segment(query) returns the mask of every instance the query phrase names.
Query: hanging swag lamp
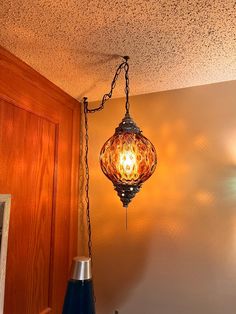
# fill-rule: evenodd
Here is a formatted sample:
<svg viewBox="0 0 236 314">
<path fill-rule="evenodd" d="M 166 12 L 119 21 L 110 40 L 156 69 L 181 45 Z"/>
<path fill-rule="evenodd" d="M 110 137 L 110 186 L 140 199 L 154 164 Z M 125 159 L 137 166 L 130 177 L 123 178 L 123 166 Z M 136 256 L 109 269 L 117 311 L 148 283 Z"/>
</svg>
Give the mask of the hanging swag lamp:
<svg viewBox="0 0 236 314">
<path fill-rule="evenodd" d="M 117 69 L 111 85 L 111 89 L 110 92 L 104 95 L 100 106 L 94 109 L 89 109 L 88 106 L 87 98 L 84 99 L 85 126 L 87 140 L 88 138 L 88 128 L 87 113 L 94 113 L 103 109 L 106 101 L 111 98 L 117 80 L 122 70 L 125 72 L 125 94 L 126 98 L 125 107 L 126 112 L 124 118 L 116 129 L 114 135 L 106 141 L 101 150 L 100 155 L 100 163 L 103 173 L 111 180 L 124 207 L 128 208 L 128 205 L 132 199 L 140 189 L 143 183 L 152 175 L 155 170 L 157 162 L 157 157 L 155 148 L 151 142 L 146 137 L 142 135 L 142 132 L 132 119 L 129 112 L 130 107 L 129 100 L 129 71 L 128 56 L 124 56 L 122 62 Z"/>
<path fill-rule="evenodd" d="M 86 96 L 83 101 L 84 107 L 85 143 L 85 194 L 88 242 L 88 251 L 89 257 L 79 257 L 74 259 L 74 265 L 72 269 L 72 274 L 68 284 L 64 302 L 63 314 L 95 314 L 95 299 L 92 278 L 92 235 L 90 215 L 89 184 L 88 147 L 88 113 L 94 113 L 103 109 L 106 101 L 111 98 L 117 80 L 122 70 L 125 72 L 125 93 L 126 97 L 125 108 L 126 110 L 124 118 L 116 129 L 114 135 L 106 141 L 101 150 L 100 155 L 100 164 L 103 172 L 112 182 L 116 191 L 122 202 L 123 206 L 127 208 L 131 200 L 141 188 L 142 183 L 146 181 L 154 172 L 157 164 L 157 158 L 155 149 L 153 145 L 147 138 L 142 135 L 142 132 L 132 119 L 129 112 L 130 107 L 129 100 L 129 65 L 128 63 L 129 57 L 125 56 L 122 62 L 117 69 L 111 85 L 111 89 L 109 93 L 105 94 L 99 107 L 92 109 L 88 109 L 88 102 Z"/>
</svg>

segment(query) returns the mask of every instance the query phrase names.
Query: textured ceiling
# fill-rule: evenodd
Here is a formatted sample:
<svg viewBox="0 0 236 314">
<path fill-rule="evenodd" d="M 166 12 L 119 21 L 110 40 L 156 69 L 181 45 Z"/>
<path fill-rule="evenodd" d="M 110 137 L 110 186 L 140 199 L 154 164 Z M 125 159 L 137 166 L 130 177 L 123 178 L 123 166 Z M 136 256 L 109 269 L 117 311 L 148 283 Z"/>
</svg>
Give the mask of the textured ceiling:
<svg viewBox="0 0 236 314">
<path fill-rule="evenodd" d="M 236 0 L 138 0 L 94 0 L 2 0 L 0 6 L 0 44 L 15 54 L 71 95 L 77 98 L 87 95 L 90 100 L 101 99 L 102 95 L 109 90 L 110 82 L 116 67 L 121 60 L 116 56 L 128 54 L 131 58 L 130 67 L 131 95 L 139 94 L 236 79 Z M 115 96 L 123 96 L 123 84 L 118 83 Z"/>
</svg>

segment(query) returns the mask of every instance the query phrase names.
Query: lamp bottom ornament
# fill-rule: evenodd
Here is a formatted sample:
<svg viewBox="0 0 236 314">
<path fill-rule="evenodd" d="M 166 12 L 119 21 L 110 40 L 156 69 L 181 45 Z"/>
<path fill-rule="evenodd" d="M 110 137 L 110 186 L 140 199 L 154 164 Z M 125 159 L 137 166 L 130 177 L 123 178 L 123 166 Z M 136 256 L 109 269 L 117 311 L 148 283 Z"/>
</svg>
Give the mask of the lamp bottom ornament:
<svg viewBox="0 0 236 314">
<path fill-rule="evenodd" d="M 136 185 L 120 184 L 114 184 L 114 188 L 117 192 L 118 195 L 123 205 L 123 207 L 128 207 L 128 205 L 134 197 L 139 191 L 141 187 L 141 184 Z"/>
</svg>

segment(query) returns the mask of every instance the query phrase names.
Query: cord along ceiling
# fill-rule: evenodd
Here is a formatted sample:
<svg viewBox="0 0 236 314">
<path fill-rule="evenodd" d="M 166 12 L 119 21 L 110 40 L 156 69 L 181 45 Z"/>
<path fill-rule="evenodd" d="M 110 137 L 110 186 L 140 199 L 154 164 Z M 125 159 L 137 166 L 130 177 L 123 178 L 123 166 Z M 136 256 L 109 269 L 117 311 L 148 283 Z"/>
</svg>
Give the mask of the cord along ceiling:
<svg viewBox="0 0 236 314">
<path fill-rule="evenodd" d="M 3 0 L 0 5 L 0 44 L 9 50 L 34 68 L 69 94 L 79 99 L 86 95 L 90 100 L 99 100 L 109 89 L 114 71 L 121 59 L 116 55 L 130 55 L 130 91 L 131 95 L 141 94 L 236 79 L 236 0 L 230 0 L 168 0 L 97 0 L 93 1 L 85 0 Z M 124 95 L 123 81 L 117 85 L 114 96 L 119 97 Z"/>
</svg>

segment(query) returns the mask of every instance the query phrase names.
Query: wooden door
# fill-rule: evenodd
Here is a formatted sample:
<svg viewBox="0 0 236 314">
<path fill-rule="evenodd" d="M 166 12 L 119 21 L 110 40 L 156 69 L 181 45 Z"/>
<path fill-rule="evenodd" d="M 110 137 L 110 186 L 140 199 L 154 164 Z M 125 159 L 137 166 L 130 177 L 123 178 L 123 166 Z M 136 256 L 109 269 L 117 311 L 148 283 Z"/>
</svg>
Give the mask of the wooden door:
<svg viewBox="0 0 236 314">
<path fill-rule="evenodd" d="M 0 52 L 0 194 L 12 194 L 12 202 L 9 231 L 4 314 L 32 314 L 61 313 L 68 274 L 72 257 L 76 255 L 77 243 L 77 201 L 78 141 L 79 103 L 1 47 Z"/>
</svg>

